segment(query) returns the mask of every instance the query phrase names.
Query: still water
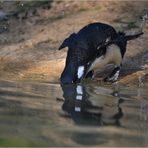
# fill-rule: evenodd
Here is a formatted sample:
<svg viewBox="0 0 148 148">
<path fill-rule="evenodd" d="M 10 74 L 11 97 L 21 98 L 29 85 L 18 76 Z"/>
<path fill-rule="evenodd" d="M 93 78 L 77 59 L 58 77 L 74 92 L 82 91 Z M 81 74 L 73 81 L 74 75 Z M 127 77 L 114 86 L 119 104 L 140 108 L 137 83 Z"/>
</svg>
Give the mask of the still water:
<svg viewBox="0 0 148 148">
<path fill-rule="evenodd" d="M 105 147 L 110 146 L 114 147 L 117 146 L 129 146 L 148 147 L 148 93 L 146 89 L 133 87 L 133 88 L 121 86 L 118 84 L 106 85 L 95 83 L 61 86 L 59 84 L 24 82 L 4 81 L 0 81 L 0 146 L 23 146 L 27 147 L 36 146 L 88 146 L 96 146 L 94 147 L 103 146 Z"/>
</svg>

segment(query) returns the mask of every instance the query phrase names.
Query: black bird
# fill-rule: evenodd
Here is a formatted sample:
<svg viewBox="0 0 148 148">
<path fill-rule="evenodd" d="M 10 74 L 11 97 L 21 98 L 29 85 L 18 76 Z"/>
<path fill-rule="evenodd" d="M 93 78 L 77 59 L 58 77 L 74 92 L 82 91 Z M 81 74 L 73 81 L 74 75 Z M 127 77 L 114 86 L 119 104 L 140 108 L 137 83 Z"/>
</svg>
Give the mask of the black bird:
<svg viewBox="0 0 148 148">
<path fill-rule="evenodd" d="M 68 47 L 68 51 L 64 70 L 61 75 L 60 79 L 62 84 L 78 83 L 80 82 L 82 78 L 87 77 L 90 73 L 94 75 L 95 75 L 96 70 L 97 70 L 103 67 L 107 64 L 111 63 L 115 64 L 115 68 L 114 69 L 110 75 L 103 80 L 108 81 L 116 81 L 119 75 L 121 63 L 123 58 L 126 51 L 126 49 L 127 41 L 130 40 L 134 39 L 138 37 L 144 33 L 139 33 L 135 35 L 132 35 L 128 36 L 121 32 L 117 33 L 115 29 L 111 26 L 107 24 L 101 23 L 91 23 L 83 28 L 77 33 L 72 33 L 69 37 L 65 39 L 59 48 L 59 50 L 63 48 Z"/>
</svg>

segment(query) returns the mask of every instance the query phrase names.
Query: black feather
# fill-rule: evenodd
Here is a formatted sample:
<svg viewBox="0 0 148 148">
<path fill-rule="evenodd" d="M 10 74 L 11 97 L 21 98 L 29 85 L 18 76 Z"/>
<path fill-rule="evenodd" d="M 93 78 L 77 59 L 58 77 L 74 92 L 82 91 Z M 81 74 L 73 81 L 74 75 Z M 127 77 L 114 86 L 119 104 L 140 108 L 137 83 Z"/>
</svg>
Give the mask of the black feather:
<svg viewBox="0 0 148 148">
<path fill-rule="evenodd" d="M 74 41 L 76 37 L 76 33 L 72 33 L 68 38 L 66 38 L 60 46 L 59 49 L 60 50 L 66 47 L 71 47 L 72 46 Z"/>
</svg>

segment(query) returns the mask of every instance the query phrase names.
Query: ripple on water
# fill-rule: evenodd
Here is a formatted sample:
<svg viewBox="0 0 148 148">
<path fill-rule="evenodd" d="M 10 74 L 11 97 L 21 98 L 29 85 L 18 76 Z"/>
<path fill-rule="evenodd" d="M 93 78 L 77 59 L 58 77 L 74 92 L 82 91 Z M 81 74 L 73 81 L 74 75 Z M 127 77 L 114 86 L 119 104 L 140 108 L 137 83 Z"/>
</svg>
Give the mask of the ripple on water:
<svg viewBox="0 0 148 148">
<path fill-rule="evenodd" d="M 140 146 L 138 147 L 148 146 L 148 99 L 147 101 L 148 93 L 144 88 L 131 88 L 118 85 L 98 85 L 98 84 L 72 85 L 61 86 L 58 84 L 38 83 L 28 82 L 1 81 L 0 86 L 0 146 L 105 146 Z"/>
</svg>

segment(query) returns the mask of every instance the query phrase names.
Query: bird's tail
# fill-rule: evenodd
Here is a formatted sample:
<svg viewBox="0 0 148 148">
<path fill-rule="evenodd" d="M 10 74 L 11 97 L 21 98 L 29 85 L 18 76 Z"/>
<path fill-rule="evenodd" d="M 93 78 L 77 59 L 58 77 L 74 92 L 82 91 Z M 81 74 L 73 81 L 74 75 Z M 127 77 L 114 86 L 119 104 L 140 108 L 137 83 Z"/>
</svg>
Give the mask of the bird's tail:
<svg viewBox="0 0 148 148">
<path fill-rule="evenodd" d="M 127 41 L 135 39 L 139 37 L 145 33 L 142 32 L 134 35 L 126 35 L 125 38 Z"/>
</svg>

